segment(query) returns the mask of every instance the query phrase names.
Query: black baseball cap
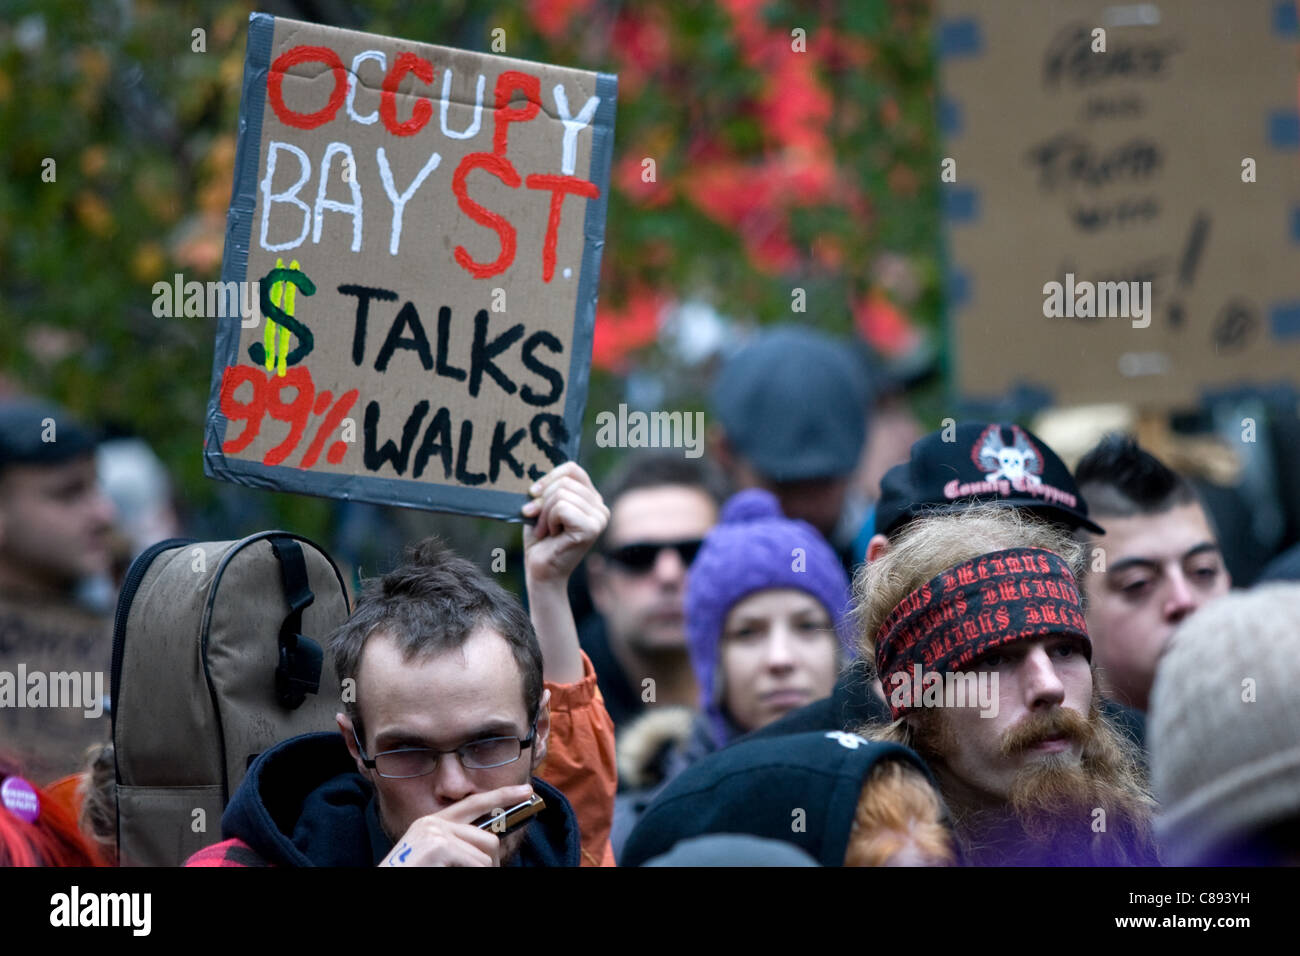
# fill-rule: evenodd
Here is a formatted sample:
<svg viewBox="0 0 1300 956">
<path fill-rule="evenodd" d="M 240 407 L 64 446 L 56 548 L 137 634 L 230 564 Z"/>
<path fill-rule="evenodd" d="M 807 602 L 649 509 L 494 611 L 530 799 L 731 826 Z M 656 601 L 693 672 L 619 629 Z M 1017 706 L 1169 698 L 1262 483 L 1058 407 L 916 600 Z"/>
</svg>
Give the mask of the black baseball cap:
<svg viewBox="0 0 1300 956">
<path fill-rule="evenodd" d="M 0 468 L 16 465 L 57 465 L 93 452 L 98 444 L 100 436 L 75 420 L 68 412 L 52 404 L 24 398 L 0 400 Z"/>
<path fill-rule="evenodd" d="M 1027 429 L 1013 424 L 970 423 L 951 426 L 928 434 L 913 444 L 908 461 L 889 470 L 881 480 L 881 495 L 876 511 L 875 532 L 888 535 L 917 516 L 958 512 L 977 502 L 1024 508 L 1075 531 L 1081 527 L 1101 535 L 1105 530 L 1088 518 L 1088 508 L 1070 472 L 1053 450 Z"/>
<path fill-rule="evenodd" d="M 765 477 L 776 482 L 826 478 L 848 474 L 856 468 L 866 437 L 868 394 L 866 369 L 851 345 L 807 328 L 785 325 L 766 330 L 725 361 L 711 392 L 711 405 L 732 447 Z"/>
</svg>

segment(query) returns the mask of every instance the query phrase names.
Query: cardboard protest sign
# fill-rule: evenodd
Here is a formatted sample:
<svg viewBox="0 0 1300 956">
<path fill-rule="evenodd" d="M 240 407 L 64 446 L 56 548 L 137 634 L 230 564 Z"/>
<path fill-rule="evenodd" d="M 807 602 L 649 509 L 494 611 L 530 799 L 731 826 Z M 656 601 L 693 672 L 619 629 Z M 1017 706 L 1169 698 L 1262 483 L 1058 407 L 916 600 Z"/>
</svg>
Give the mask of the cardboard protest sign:
<svg viewBox="0 0 1300 956">
<path fill-rule="evenodd" d="M 531 481 L 576 455 L 585 400 L 610 168 L 616 95 L 615 77 L 253 14 L 250 18 L 234 188 L 227 229 L 222 281 L 258 282 L 262 322 L 224 321 L 218 332 L 205 435 L 206 474 L 257 487 L 514 519 Z"/>
<path fill-rule="evenodd" d="M 940 103 L 949 325 L 957 390 L 964 399 L 985 400 L 1020 394 L 1024 401 L 1066 404 L 1123 399 L 1152 408 L 1186 407 L 1216 393 L 1295 385 L 1300 352 L 1300 121 L 1297 117 L 1296 10 L 1295 2 L 1192 0 L 1128 5 L 1106 0 L 999 0 L 940 0 L 938 25 L 943 94 Z"/>
</svg>

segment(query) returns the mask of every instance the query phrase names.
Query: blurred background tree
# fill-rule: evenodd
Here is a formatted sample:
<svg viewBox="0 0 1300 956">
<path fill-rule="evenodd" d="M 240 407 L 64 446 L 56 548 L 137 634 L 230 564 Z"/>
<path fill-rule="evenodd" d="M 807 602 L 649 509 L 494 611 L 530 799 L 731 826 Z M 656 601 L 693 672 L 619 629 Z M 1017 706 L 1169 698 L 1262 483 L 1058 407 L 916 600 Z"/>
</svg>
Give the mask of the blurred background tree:
<svg viewBox="0 0 1300 956">
<path fill-rule="evenodd" d="M 255 11 L 490 53 L 493 29 L 503 27 L 510 56 L 615 73 L 620 77 L 614 160 L 586 432 L 590 437 L 595 413 L 623 402 L 703 408 L 703 390 L 721 339 L 748 325 L 795 320 L 866 340 L 886 363 L 909 363 L 938 343 L 940 292 L 937 128 L 929 3 L 918 0 L 856 0 L 852 3 L 746 0 L 670 3 L 539 0 L 520 2 L 204 2 L 0 0 L 0 389 L 44 394 L 86 418 L 146 438 L 170 468 L 194 533 L 223 537 L 277 525 L 329 540 L 334 503 L 211 482 L 202 476 L 201 445 L 215 331 L 212 320 L 154 317 L 152 285 L 180 271 L 188 281 L 218 278 L 232 178 L 248 13 Z M 582 455 L 598 476 L 606 464 L 588 436 Z M 485 547 L 504 538 L 506 527 L 480 521 Z M 796 289 L 803 289 L 806 312 L 791 311 Z"/>
</svg>

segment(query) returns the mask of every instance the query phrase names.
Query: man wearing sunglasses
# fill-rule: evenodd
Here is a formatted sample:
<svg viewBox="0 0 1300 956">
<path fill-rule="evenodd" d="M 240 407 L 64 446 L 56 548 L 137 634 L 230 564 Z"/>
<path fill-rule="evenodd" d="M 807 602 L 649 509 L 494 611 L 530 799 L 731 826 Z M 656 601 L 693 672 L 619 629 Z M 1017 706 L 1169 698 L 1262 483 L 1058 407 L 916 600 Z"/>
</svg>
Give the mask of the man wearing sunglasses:
<svg viewBox="0 0 1300 956">
<path fill-rule="evenodd" d="M 604 527 L 609 515 L 585 472 L 568 462 L 538 481 L 522 513 L 537 524 L 524 527 L 525 571 L 532 616 L 487 574 L 430 538 L 409 550 L 405 564 L 368 583 L 350 619 L 332 636 L 329 647 L 345 692 L 337 732 L 305 735 L 279 744 L 255 760 L 222 818 L 223 842 L 199 852 L 187 865 L 226 866 L 567 866 L 606 861 L 614 784 L 612 727 L 601 703 L 591 664 L 581 653 L 566 593 L 568 576 Z"/>
<path fill-rule="evenodd" d="M 598 613 L 583 620 L 580 636 L 583 647 L 592 660 L 606 704 L 617 729 L 640 715 L 649 704 L 696 706 L 698 694 L 685 643 L 683 602 L 686 574 L 707 533 L 717 521 L 718 503 L 725 494 L 721 475 L 700 459 L 687 459 L 678 451 L 647 450 L 627 455 L 602 487 L 611 513 L 609 524 L 595 552 L 586 559 L 591 599 Z"/>
</svg>

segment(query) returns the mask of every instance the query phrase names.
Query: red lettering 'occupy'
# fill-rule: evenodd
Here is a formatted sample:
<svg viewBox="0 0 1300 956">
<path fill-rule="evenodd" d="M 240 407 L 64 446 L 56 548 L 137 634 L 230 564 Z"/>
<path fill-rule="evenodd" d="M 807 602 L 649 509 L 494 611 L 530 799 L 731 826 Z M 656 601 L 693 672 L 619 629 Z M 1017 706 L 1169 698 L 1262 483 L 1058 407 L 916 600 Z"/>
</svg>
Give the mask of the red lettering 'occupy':
<svg viewBox="0 0 1300 956">
<path fill-rule="evenodd" d="M 411 73 L 426 84 L 432 85 L 434 78 L 434 67 L 429 61 L 410 51 L 399 55 L 383 81 L 379 114 L 382 122 L 391 133 L 398 136 L 410 136 L 419 132 L 428 122 L 432 115 L 432 106 L 427 98 L 417 98 L 413 108 L 411 120 L 399 123 L 396 114 L 396 94 L 401 81 L 407 73 Z"/>
<path fill-rule="evenodd" d="M 272 65 L 267 80 L 267 94 L 273 110 L 282 123 L 295 128 L 309 130 L 320 126 L 332 120 L 344 102 L 347 92 L 347 71 L 337 54 L 326 46 L 298 46 L 289 50 L 276 59 Z M 283 98 L 282 85 L 285 74 L 292 66 L 308 62 L 323 62 L 334 74 L 334 87 L 326 106 L 313 113 L 301 113 L 288 107 Z"/>
<path fill-rule="evenodd" d="M 526 122 L 536 116 L 540 109 L 540 82 L 536 76 L 517 71 L 505 71 L 498 76 L 495 91 L 493 150 L 497 156 L 504 156 L 507 150 L 508 125 L 512 122 Z M 517 91 L 522 92 L 529 102 L 521 110 L 508 107 L 512 94 Z"/>
</svg>

